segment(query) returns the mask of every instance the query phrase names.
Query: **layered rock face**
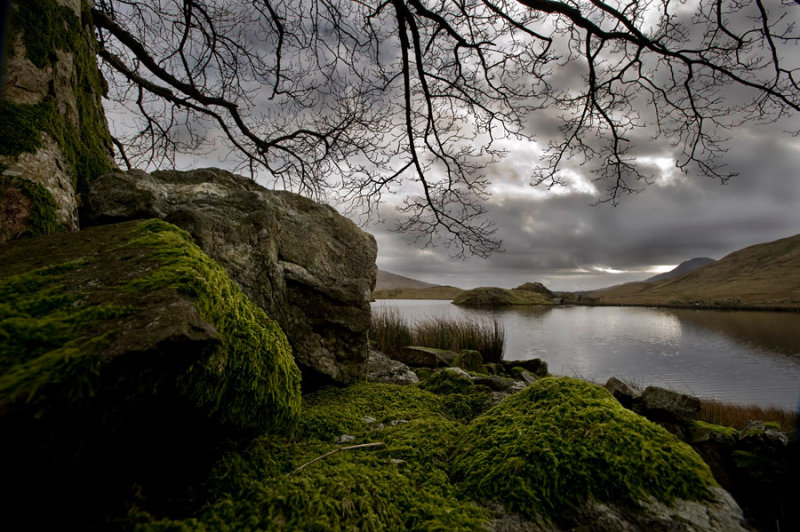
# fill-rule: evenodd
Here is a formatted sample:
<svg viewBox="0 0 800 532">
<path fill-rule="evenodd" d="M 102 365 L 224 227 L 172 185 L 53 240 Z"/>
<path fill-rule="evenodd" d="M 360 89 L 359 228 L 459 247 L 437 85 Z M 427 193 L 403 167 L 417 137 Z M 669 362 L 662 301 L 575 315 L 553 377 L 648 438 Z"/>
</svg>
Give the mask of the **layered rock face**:
<svg viewBox="0 0 800 532">
<path fill-rule="evenodd" d="M 171 171 L 149 174 L 139 171 L 110 173 L 97 179 L 89 187 L 84 223 L 94 224 L 149 217 L 161 218 L 188 231 L 203 250 L 220 263 L 251 299 L 279 322 L 289 339 L 296 359 L 309 379 L 320 376 L 340 382 L 349 382 L 364 377 L 368 353 L 366 336 L 370 323 L 370 295 L 375 282 L 377 247 L 374 238 L 332 209 L 290 192 L 267 190 L 246 178 L 219 169 L 203 169 L 184 172 Z"/>
<path fill-rule="evenodd" d="M 0 242 L 23 236 L 46 234 L 63 229 L 78 230 L 79 193 L 92 178 L 114 167 L 111 141 L 100 100 L 102 84 L 95 57 L 95 37 L 88 11 L 92 5 L 91 0 L 24 0 L 11 3 L 7 54 L 0 93 Z"/>
</svg>

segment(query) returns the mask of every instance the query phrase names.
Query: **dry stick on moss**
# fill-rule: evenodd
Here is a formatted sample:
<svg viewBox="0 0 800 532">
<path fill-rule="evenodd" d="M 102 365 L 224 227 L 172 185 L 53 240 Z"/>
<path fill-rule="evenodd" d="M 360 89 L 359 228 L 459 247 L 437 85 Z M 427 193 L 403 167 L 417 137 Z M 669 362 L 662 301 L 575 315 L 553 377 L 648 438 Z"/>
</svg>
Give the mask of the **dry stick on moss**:
<svg viewBox="0 0 800 532">
<path fill-rule="evenodd" d="M 383 442 L 374 442 L 372 443 L 368 443 L 355 445 L 344 447 L 337 448 L 311 460 L 311 461 L 305 463 L 296 468 L 291 474 L 294 474 L 308 466 L 329 456 L 342 451 L 351 450 L 362 448 L 383 446 L 387 445 Z"/>
</svg>

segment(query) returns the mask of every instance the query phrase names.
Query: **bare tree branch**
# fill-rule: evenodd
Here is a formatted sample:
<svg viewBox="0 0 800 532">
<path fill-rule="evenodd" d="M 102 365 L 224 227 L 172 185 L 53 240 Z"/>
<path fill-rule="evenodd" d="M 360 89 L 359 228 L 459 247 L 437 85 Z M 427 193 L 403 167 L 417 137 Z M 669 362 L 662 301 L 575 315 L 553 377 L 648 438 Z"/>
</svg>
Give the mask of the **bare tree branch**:
<svg viewBox="0 0 800 532">
<path fill-rule="evenodd" d="M 598 200 L 614 203 L 654 179 L 642 157 L 656 145 L 668 145 L 678 169 L 725 181 L 736 174 L 725 166 L 725 131 L 750 121 L 767 122 L 800 112 L 798 3 L 788 0 L 692 0 L 388 0 L 376 3 L 360 0 L 97 0 L 93 15 L 100 45 L 99 55 L 115 101 L 139 116 L 135 127 L 118 128 L 116 144 L 126 164 L 173 165 L 178 155 L 225 149 L 240 168 L 311 196 L 329 197 L 371 217 L 390 194 L 402 194 L 400 228 L 423 245 L 449 244 L 454 255 L 487 255 L 502 248 L 485 213 L 493 163 L 506 155 L 498 140 L 537 142 L 543 149 L 542 159 L 531 163 L 532 183 L 548 187 L 563 185 L 570 172 L 580 171 L 606 190 Z M 561 133 L 534 139 L 537 120 L 551 120 L 558 113 Z"/>
</svg>

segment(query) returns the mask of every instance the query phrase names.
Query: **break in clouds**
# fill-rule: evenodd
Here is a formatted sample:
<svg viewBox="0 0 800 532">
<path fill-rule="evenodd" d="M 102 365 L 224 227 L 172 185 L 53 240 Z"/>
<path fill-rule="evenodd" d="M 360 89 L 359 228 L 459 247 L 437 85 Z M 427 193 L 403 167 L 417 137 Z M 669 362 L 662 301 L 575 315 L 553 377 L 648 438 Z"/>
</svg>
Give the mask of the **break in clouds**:
<svg viewBox="0 0 800 532">
<path fill-rule="evenodd" d="M 593 205 L 604 196 L 577 168 L 569 187 L 549 190 L 528 185 L 535 146 L 519 144 L 505 160 L 493 167 L 490 174 L 493 183 L 488 215 L 495 223 L 505 251 L 485 259 L 453 260 L 445 248 L 418 249 L 400 234 L 390 232 L 391 220 L 367 227 L 379 241 L 379 268 L 438 284 L 450 284 L 467 288 L 486 285 L 512 287 L 527 281 L 539 281 L 555 290 L 587 290 L 654 276 L 657 267 L 672 266 L 690 258 L 704 256 L 716 259 L 745 246 L 789 236 L 800 232 L 800 183 L 800 140 L 785 133 L 779 124 L 737 128 L 732 135 L 726 160 L 731 170 L 740 173 L 724 186 L 714 179 L 678 172 L 667 152 L 654 160 L 656 180 L 637 194 L 624 197 L 617 208 L 607 204 Z"/>
<path fill-rule="evenodd" d="M 596 203 L 608 198 L 607 182 L 595 184 L 586 170 L 596 161 L 564 160 L 561 167 L 566 187 L 530 187 L 534 170 L 542 165 L 542 146 L 558 141 L 565 118 L 545 108 L 526 116 L 525 133 L 533 134 L 535 141 L 516 141 L 506 137 L 499 142 L 509 155 L 484 169 L 490 183 L 486 218 L 494 222 L 505 251 L 483 259 L 453 260 L 447 247 L 422 248 L 408 243 L 409 236 L 391 232 L 393 226 L 404 221 L 393 209 L 405 193 L 419 193 L 400 182 L 391 187 L 397 196 L 382 195 L 381 214 L 386 222 L 364 226 L 379 239 L 379 268 L 431 282 L 468 287 L 484 285 L 511 287 L 527 281 L 541 281 L 552 289 L 571 290 L 591 289 L 648 277 L 660 269 L 700 255 L 718 259 L 736 249 L 800 232 L 797 173 L 800 163 L 800 142 L 783 131 L 797 128 L 797 123 L 739 126 L 720 133 L 731 136 L 724 162 L 728 170 L 740 173 L 726 185 L 694 173 L 683 174 L 674 167 L 678 151 L 667 138 L 652 139 L 653 132 L 644 128 L 626 133 L 636 151 L 631 153 L 645 169 L 651 169 L 655 179 L 638 194 L 622 198 L 619 207 Z M 224 136 L 209 123 L 203 123 L 203 142 L 211 142 L 203 156 L 178 155 L 174 164 L 179 167 L 219 166 L 236 169 L 223 144 L 212 142 Z M 574 60 L 553 65 L 552 84 L 566 91 L 585 87 L 586 65 Z M 131 112 L 123 106 L 108 109 L 113 127 L 124 130 Z M 193 145 L 196 132 L 177 128 L 175 141 L 180 145 Z M 725 88 L 720 94 L 726 102 L 736 102 L 748 99 L 737 88 Z M 654 111 L 646 106 L 634 109 L 646 124 L 655 124 Z M 400 105 L 401 94 L 395 88 L 382 95 L 390 106 Z M 268 112 L 270 101 L 263 93 L 254 96 L 261 111 Z M 364 58 L 354 55 L 351 67 L 361 72 Z M 385 46 L 382 53 L 394 58 L 398 50 Z M 321 101 L 337 98 L 337 93 L 320 94 Z M 248 41 L 252 47 L 269 46 L 268 42 Z M 354 165 L 365 163 L 351 156 L 346 163 Z M 728 124 L 736 124 L 738 118 L 733 113 Z M 326 181 L 336 182 L 335 176 L 326 175 Z M 264 179 L 263 184 L 274 187 L 274 182 Z"/>
</svg>

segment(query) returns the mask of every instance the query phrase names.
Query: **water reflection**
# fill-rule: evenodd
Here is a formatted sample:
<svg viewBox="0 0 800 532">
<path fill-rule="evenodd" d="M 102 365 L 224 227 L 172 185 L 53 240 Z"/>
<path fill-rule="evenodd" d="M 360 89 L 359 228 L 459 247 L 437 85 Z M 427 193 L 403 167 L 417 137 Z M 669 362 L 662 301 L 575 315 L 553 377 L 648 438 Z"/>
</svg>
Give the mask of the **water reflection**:
<svg viewBox="0 0 800 532">
<path fill-rule="evenodd" d="M 603 382 L 611 376 L 623 377 L 642 385 L 654 384 L 724 401 L 796 408 L 800 394 L 800 313 L 791 313 L 656 309 L 633 307 L 524 307 L 497 311 L 458 308 L 446 301 L 378 301 L 375 305 L 392 306 L 411 319 L 435 315 L 501 319 L 506 331 L 505 359 L 518 360 L 537 357 L 547 361 L 552 373 L 577 376 Z"/>
<path fill-rule="evenodd" d="M 800 356 L 800 319 L 797 313 L 735 311 L 706 311 L 685 309 L 663 310 L 682 321 L 715 333 L 721 333 L 738 342 L 757 348 L 765 349 L 773 352 L 796 357 Z"/>
</svg>

